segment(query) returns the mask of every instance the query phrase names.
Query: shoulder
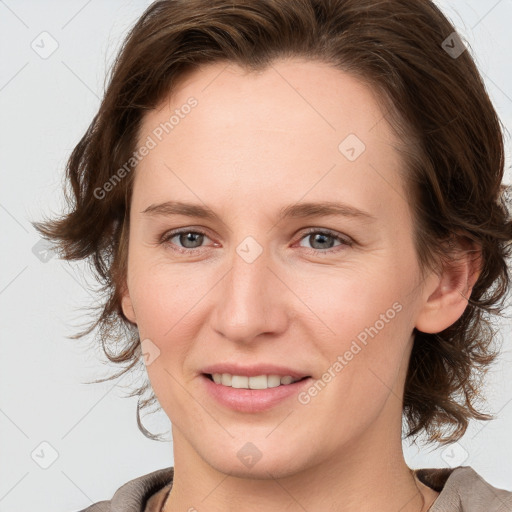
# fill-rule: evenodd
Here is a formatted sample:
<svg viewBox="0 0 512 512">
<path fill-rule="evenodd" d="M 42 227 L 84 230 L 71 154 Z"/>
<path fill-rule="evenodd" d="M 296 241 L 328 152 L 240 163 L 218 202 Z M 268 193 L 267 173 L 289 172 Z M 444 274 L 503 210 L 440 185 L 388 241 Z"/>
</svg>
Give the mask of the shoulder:
<svg viewBox="0 0 512 512">
<path fill-rule="evenodd" d="M 439 468 L 432 468 L 415 470 L 419 479 L 440 493 L 429 512 L 495 512 L 507 510 L 512 510 L 512 492 L 494 487 L 480 476 L 474 469 L 468 466 L 460 466 L 453 469 Z"/>
<path fill-rule="evenodd" d="M 138 512 L 145 511 L 150 512 L 159 510 L 159 506 L 170 490 L 172 483 L 174 470 L 173 466 L 155 471 L 145 475 L 140 476 L 127 482 L 117 489 L 111 499 L 97 502 L 78 512 Z"/>
</svg>

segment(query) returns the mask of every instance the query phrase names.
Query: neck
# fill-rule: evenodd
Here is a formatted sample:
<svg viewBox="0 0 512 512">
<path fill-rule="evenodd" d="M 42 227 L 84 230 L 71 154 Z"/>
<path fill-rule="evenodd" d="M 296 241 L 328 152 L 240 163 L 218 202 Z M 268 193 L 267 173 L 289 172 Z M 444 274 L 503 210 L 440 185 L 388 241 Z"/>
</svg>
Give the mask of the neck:
<svg viewBox="0 0 512 512">
<path fill-rule="evenodd" d="M 210 512 L 274 512 L 286 510 L 330 510 L 340 512 L 397 512 L 426 512 L 438 494 L 417 480 L 403 458 L 401 438 L 389 440 L 389 430 L 383 431 L 376 425 L 357 440 L 330 457 L 297 472 L 277 476 L 271 471 L 265 471 L 266 476 L 251 477 L 250 471 L 243 475 L 219 471 L 199 457 L 179 430 L 173 426 L 175 470 L 172 490 L 166 504 L 165 512 L 191 511 L 206 509 Z"/>
</svg>

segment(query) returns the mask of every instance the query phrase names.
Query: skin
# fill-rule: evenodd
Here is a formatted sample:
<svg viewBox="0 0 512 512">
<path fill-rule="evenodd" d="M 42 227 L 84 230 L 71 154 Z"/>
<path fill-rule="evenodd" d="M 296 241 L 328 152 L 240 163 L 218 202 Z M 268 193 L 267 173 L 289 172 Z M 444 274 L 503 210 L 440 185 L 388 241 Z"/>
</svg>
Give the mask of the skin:
<svg viewBox="0 0 512 512">
<path fill-rule="evenodd" d="M 122 303 L 124 315 L 138 326 L 141 340 L 149 339 L 160 354 L 146 367 L 155 394 L 172 423 L 175 479 L 165 512 L 193 510 L 224 511 L 425 511 L 439 494 L 414 479 L 403 458 L 401 438 L 401 403 L 414 326 L 423 332 L 440 332 L 462 315 L 478 272 L 468 258 L 459 258 L 458 267 L 422 276 L 413 242 L 413 223 L 399 171 L 402 165 L 395 137 L 372 90 L 346 73 L 318 62 L 293 59 L 277 61 L 263 72 L 249 73 L 232 64 L 218 63 L 203 66 L 186 77 L 172 95 L 144 117 L 140 132 L 141 143 L 192 96 L 199 102 L 137 166 L 131 205 L 127 281 Z M 228 361 L 248 365 L 260 362 L 286 365 L 319 379 L 365 328 L 371 326 L 397 302 L 402 308 L 307 405 L 293 397 L 262 413 L 242 413 L 225 408 L 205 393 L 200 371 L 207 365 Z M 338 201 L 372 214 L 373 220 L 343 216 L 278 219 L 280 208 L 305 201 Z M 221 219 L 143 213 L 148 206 L 178 200 L 210 207 Z M 357 159 L 349 161 L 337 147 L 352 132 L 367 146 Z M 237 253 L 237 246 L 250 235 L 263 251 L 251 264 Z M 236 455 L 247 442 L 253 443 L 263 455 L 253 467 L 246 467 Z M 161 236 L 178 227 L 207 234 L 198 240 L 175 236 L 162 245 Z M 316 237 L 305 228 L 333 231 L 343 239 Z"/>
</svg>

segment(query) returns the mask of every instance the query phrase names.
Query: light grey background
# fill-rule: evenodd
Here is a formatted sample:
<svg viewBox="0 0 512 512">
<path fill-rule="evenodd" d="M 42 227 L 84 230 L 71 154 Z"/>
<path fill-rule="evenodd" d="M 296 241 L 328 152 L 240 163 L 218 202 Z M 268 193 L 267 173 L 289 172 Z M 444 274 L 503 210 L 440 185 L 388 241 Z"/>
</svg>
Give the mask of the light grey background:
<svg viewBox="0 0 512 512">
<path fill-rule="evenodd" d="M 136 398 L 123 398 L 130 390 L 130 378 L 102 384 L 83 384 L 110 372 L 97 351 L 88 350 L 86 343 L 67 339 L 87 319 L 85 307 L 98 300 L 90 289 L 93 283 L 84 265 L 65 263 L 54 257 L 45 262 L 32 251 L 40 239 L 28 221 L 62 209 L 62 183 L 65 161 L 96 113 L 104 88 L 105 72 L 126 33 L 150 2 L 121 0 L 31 1 L 0 0 L 0 174 L 0 220 L 2 232 L 0 287 L 1 329 L 0 370 L 0 511 L 73 512 L 100 500 L 109 499 L 117 488 L 130 479 L 172 464 L 172 442 L 160 443 L 147 440 L 137 429 L 135 415 Z M 511 320 L 501 322 L 500 333 L 505 340 L 500 361 L 487 380 L 488 409 L 499 414 L 494 422 L 472 424 L 464 438 L 454 447 L 430 451 L 406 445 L 406 461 L 413 467 L 438 467 L 463 464 L 470 465 L 495 486 L 512 490 L 512 415 Z M 512 87 L 511 48 L 512 0 L 448 0 L 438 2 L 469 44 L 503 123 L 510 130 L 512 123 Z M 164 412 L 145 418 L 145 424 L 155 432 L 167 432 L 170 425 Z M 507 180 L 510 184 L 510 134 L 507 139 Z M 53 44 L 59 47 L 48 57 Z"/>
</svg>

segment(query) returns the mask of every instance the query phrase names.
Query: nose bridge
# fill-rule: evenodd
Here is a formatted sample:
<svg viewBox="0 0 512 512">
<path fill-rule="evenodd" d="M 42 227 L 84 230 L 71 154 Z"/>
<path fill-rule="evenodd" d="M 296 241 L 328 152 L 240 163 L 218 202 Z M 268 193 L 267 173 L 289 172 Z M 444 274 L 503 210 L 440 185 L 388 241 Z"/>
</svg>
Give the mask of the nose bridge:
<svg viewBox="0 0 512 512">
<path fill-rule="evenodd" d="M 283 297 L 277 289 L 279 284 L 272 271 L 268 268 L 271 264 L 269 250 L 250 236 L 242 240 L 233 250 L 230 261 L 230 270 L 224 278 L 216 308 L 215 329 L 226 337 L 236 341 L 250 341 L 263 333 L 274 333 L 283 329 L 286 321 L 285 309 L 281 303 Z"/>
</svg>

